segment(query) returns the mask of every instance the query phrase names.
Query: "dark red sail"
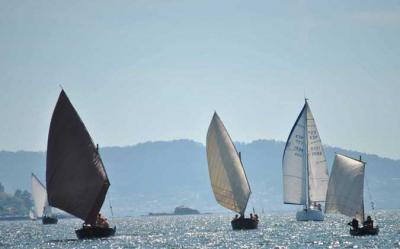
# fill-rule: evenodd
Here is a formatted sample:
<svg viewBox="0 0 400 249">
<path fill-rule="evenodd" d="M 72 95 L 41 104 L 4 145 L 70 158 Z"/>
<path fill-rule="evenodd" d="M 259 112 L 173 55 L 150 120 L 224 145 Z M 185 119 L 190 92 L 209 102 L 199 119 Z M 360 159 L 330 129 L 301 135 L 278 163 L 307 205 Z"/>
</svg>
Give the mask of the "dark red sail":
<svg viewBox="0 0 400 249">
<path fill-rule="evenodd" d="M 48 201 L 51 206 L 56 207 L 84 220 L 85 223 L 94 224 L 98 213 L 103 203 L 110 184 L 102 161 L 96 147 L 91 138 L 84 124 L 63 90 L 62 90 L 54 110 L 50 125 L 47 150 L 46 181 L 48 196 Z"/>
</svg>

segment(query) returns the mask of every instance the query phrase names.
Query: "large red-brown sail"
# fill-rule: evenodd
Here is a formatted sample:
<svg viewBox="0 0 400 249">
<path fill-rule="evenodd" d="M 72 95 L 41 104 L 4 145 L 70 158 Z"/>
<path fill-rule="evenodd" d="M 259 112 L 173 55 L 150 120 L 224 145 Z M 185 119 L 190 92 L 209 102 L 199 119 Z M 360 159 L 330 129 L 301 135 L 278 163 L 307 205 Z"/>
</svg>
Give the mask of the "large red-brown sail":
<svg viewBox="0 0 400 249">
<path fill-rule="evenodd" d="M 46 181 L 48 196 L 48 201 L 51 206 L 56 207 L 84 220 L 87 223 L 94 224 L 98 213 L 104 201 L 108 188 L 110 184 L 101 159 L 96 147 L 91 138 L 84 124 L 63 90 L 62 90 L 54 110 L 50 125 L 47 150 Z"/>
</svg>

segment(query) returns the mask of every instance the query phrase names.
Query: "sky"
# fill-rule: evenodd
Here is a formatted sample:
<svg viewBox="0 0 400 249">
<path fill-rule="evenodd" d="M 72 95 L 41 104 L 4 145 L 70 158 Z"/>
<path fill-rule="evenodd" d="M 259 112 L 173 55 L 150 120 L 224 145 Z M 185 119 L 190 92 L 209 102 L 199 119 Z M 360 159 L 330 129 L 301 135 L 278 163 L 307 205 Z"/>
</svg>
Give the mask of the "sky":
<svg viewBox="0 0 400 249">
<path fill-rule="evenodd" d="M 181 1 L 174 0 L 100 1 L 0 1 L 0 150 L 18 151 L 22 150 L 45 151 L 50 119 L 62 85 L 96 143 L 102 146 L 126 146 L 148 141 L 180 139 L 191 139 L 205 144 L 206 132 L 214 111 L 218 112 L 234 141 L 249 142 L 259 139 L 271 139 L 285 141 L 307 97 L 324 144 L 400 159 L 400 45 L 400 3 L 396 1 Z"/>
</svg>

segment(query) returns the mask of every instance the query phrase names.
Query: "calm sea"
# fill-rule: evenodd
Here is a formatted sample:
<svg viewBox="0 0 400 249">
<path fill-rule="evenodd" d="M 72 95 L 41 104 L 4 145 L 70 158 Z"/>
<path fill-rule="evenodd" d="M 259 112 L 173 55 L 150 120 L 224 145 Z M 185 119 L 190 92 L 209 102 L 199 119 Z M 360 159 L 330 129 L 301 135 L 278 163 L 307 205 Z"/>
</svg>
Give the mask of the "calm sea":
<svg viewBox="0 0 400 249">
<path fill-rule="evenodd" d="M 232 231 L 230 224 L 231 216 L 220 215 L 178 216 L 113 218 L 112 222 L 117 226 L 116 236 L 107 239 L 85 240 L 77 240 L 73 230 L 80 227 L 81 221 L 77 219 L 61 219 L 57 225 L 43 225 L 38 221 L 0 221 L 0 248 L 7 248 L 280 248 L 400 248 L 400 211 L 378 211 L 375 216 L 381 232 L 378 236 L 353 237 L 348 234 L 349 227 L 345 224 L 350 220 L 341 216 L 327 216 L 325 222 L 295 222 L 295 213 L 283 213 L 265 214 L 261 219 L 259 229 L 250 231 Z"/>
</svg>

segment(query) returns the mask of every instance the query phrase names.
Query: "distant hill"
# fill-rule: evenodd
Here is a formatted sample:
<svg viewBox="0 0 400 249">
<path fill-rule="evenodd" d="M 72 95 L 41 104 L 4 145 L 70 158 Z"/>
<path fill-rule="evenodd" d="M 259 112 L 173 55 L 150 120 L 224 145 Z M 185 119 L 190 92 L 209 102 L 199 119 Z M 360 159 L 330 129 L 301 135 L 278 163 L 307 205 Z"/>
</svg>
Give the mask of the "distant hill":
<svg viewBox="0 0 400 249">
<path fill-rule="evenodd" d="M 204 145 L 190 140 L 177 140 L 173 141 L 148 142 L 126 147 L 105 147 L 100 149 L 111 183 L 108 197 L 112 200 L 114 212 L 118 215 L 129 215 L 146 214 L 150 212 L 172 212 L 176 206 L 183 205 L 195 208 L 203 212 L 217 212 L 224 211 L 215 201 L 211 191 Z M 283 210 L 299 208 L 282 204 L 282 185 L 281 164 L 284 142 L 269 140 L 260 140 L 250 143 L 236 143 L 238 150 L 242 152 L 242 159 L 253 192 L 249 207 L 258 209 L 271 210 Z M 400 208 L 400 200 L 393 197 L 392 193 L 400 189 L 400 160 L 393 160 L 372 155 L 326 146 L 326 154 L 329 167 L 331 167 L 335 151 L 358 158 L 360 154 L 366 162 L 367 182 L 377 208 Z M 20 189 L 30 189 L 30 175 L 32 171 L 44 181 L 45 175 L 45 153 L 41 152 L 4 152 L 0 153 L 0 180 L 8 193 Z M 369 201 L 368 192 L 364 197 Z M 108 200 L 104 206 L 108 208 Z"/>
</svg>

